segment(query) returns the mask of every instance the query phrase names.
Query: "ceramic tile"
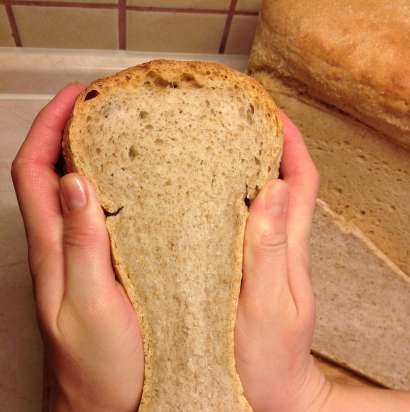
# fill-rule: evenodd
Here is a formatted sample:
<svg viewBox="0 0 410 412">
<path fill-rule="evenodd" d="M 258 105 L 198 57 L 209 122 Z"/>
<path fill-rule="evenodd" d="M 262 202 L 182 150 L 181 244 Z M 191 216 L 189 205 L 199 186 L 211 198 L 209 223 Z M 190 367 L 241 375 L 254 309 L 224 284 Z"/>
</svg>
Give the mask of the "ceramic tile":
<svg viewBox="0 0 410 412">
<path fill-rule="evenodd" d="M 49 7 L 25 6 L 15 6 L 14 8 L 17 24 L 18 25 L 23 46 L 30 47 L 48 47 L 81 48 L 97 49 L 100 48 L 117 48 L 117 36 L 118 10 L 73 8 Z"/>
<path fill-rule="evenodd" d="M 213 9 L 226 10 L 229 8 L 230 0 L 127 0 L 127 4 L 130 6 L 157 7 L 176 8 L 182 8 L 205 9 Z"/>
<path fill-rule="evenodd" d="M 166 51 L 181 52 L 204 53 L 217 53 L 219 48 L 225 22 L 225 15 L 220 15 L 198 14 L 129 11 L 127 23 L 127 48 L 130 49 L 144 51 Z"/>
<path fill-rule="evenodd" d="M 241 11 L 249 11 L 258 12 L 260 9 L 262 2 L 262 0 L 238 0 L 237 7 L 236 5 L 236 10 Z"/>
<path fill-rule="evenodd" d="M 15 44 L 14 40 L 11 33 L 11 29 L 8 20 L 4 5 L 0 5 L 0 46 L 14 46 Z"/>
<path fill-rule="evenodd" d="M 37 1 L 56 2 L 67 2 L 86 3 L 97 3 L 102 4 L 100 3 L 109 4 L 117 4 L 118 2 L 118 0 L 39 0 Z M 13 0 L 17 2 L 21 1 L 25 1 L 23 0 Z"/>
<path fill-rule="evenodd" d="M 234 16 L 226 46 L 225 52 L 232 54 L 249 54 L 252 44 L 257 22 L 257 16 Z"/>
</svg>

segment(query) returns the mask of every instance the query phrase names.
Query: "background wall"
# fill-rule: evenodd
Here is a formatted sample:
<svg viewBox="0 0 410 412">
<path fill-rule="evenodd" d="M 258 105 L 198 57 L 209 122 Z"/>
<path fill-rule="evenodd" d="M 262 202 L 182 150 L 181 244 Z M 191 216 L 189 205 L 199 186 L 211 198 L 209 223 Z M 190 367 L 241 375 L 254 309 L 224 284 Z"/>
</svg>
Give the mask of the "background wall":
<svg viewBox="0 0 410 412">
<path fill-rule="evenodd" d="M 147 51 L 210 53 L 248 54 L 254 33 L 261 0 L 88 0 L 0 0 L 0 46 L 107 49 L 123 49 Z"/>
</svg>

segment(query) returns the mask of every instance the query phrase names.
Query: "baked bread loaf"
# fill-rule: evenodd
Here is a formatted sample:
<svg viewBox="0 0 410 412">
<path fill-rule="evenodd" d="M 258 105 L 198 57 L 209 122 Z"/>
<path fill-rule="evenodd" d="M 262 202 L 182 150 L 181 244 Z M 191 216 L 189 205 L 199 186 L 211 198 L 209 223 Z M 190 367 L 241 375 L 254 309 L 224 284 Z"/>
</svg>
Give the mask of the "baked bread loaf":
<svg viewBox="0 0 410 412">
<path fill-rule="evenodd" d="M 393 3 L 387 0 L 375 0 L 339 2 L 320 0 L 309 2 L 298 0 L 292 1 L 292 7 L 284 0 L 264 1 L 249 64 L 249 70 L 265 87 L 297 124 L 303 133 L 323 179 L 320 196 L 336 211 L 355 224 L 388 256 L 406 273 L 410 274 L 410 233 L 407 228 L 410 217 L 408 184 L 410 177 L 410 105 L 410 50 L 408 46 L 410 34 L 410 4 L 405 0 L 399 0 Z"/>
<path fill-rule="evenodd" d="M 106 222 L 111 241 L 114 266 L 137 312 L 143 333 L 145 361 L 145 376 L 140 412 L 198 411 L 251 412 L 235 369 L 234 352 L 234 328 L 242 271 L 242 250 L 244 227 L 247 215 L 247 199 L 252 199 L 269 178 L 277 175 L 282 145 L 282 131 L 276 107 L 267 92 L 254 79 L 221 65 L 208 63 L 158 60 L 134 67 L 107 78 L 95 81 L 78 97 L 64 139 L 63 147 L 68 169 L 86 175 L 94 185 L 99 200 L 108 215 Z"/>
<path fill-rule="evenodd" d="M 318 310 L 314 347 L 316 353 L 357 371 L 386 386 L 410 389 L 408 344 L 410 337 L 406 332 L 409 321 L 408 302 L 410 295 L 410 284 L 403 276 L 410 276 L 410 234 L 407 229 L 410 218 L 409 203 L 410 157 L 408 131 L 409 112 L 404 109 L 409 101 L 408 62 L 409 5 L 401 0 L 393 3 L 381 0 L 334 2 L 323 0 L 288 2 L 277 0 L 264 1 L 249 64 L 249 71 L 269 92 L 278 104 L 299 127 L 321 175 L 320 197 L 330 208 L 319 202 L 314 222 L 312 263 L 314 286 Z M 342 224 L 337 215 L 341 215 L 346 221 Z"/>
<path fill-rule="evenodd" d="M 264 1 L 256 41 L 253 48 L 250 69 L 254 71 L 262 68 L 271 71 L 278 77 L 317 98 L 348 113 L 385 134 L 401 145 L 410 148 L 410 26 L 410 3 L 406 0 L 363 0 L 359 1 L 295 0 L 290 6 L 287 0 Z"/>
</svg>

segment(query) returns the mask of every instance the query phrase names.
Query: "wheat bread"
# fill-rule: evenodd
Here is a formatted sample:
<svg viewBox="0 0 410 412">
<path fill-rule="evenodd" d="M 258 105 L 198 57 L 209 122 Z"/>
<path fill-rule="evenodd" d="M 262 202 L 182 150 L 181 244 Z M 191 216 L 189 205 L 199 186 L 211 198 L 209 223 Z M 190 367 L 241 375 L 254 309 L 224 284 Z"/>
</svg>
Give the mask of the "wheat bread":
<svg viewBox="0 0 410 412">
<path fill-rule="evenodd" d="M 258 72 L 253 75 L 271 94 L 277 103 L 292 119 L 300 129 L 311 154 L 321 173 L 321 184 L 320 197 L 328 202 L 319 202 L 314 220 L 312 244 L 312 272 L 318 312 L 314 344 L 315 353 L 338 364 L 348 368 L 386 387 L 410 389 L 408 354 L 407 350 L 410 335 L 400 333 L 407 328 L 410 317 L 407 301 L 410 297 L 410 283 L 403 280 L 403 272 L 396 265 L 404 269 L 410 268 L 409 250 L 405 242 L 410 241 L 407 230 L 410 213 L 406 205 L 410 202 L 407 170 L 410 160 L 405 150 L 394 145 L 367 126 L 346 115 L 304 95 L 267 73 Z M 369 334 L 368 324 L 378 329 Z M 346 235 L 346 227 L 355 234 Z"/>
<path fill-rule="evenodd" d="M 264 1 L 249 64 L 249 72 L 267 89 L 278 104 L 299 127 L 321 175 L 320 198 L 326 201 L 331 208 L 319 202 L 315 217 L 313 235 L 313 277 L 318 309 L 318 317 L 313 350 L 322 356 L 368 377 L 388 387 L 409 389 L 410 382 L 407 346 L 410 338 L 406 331 L 410 317 L 408 303 L 410 284 L 403 276 L 410 274 L 410 234 L 407 229 L 410 218 L 410 191 L 409 112 L 410 90 L 408 65 L 409 53 L 405 39 L 410 35 L 410 7 L 405 1 L 368 0 L 361 2 L 341 2 L 317 0 L 309 3 L 297 0 L 289 7 L 288 1 Z"/>
<path fill-rule="evenodd" d="M 111 241 L 114 266 L 137 312 L 143 333 L 145 361 L 145 376 L 140 412 L 197 411 L 251 412 L 235 368 L 234 353 L 234 328 L 242 271 L 242 244 L 247 211 L 247 199 L 252 199 L 267 180 L 277 175 L 282 145 L 282 133 L 276 107 L 266 91 L 254 80 L 240 73 L 217 64 L 160 60 L 147 63 L 93 83 L 78 97 L 64 139 L 63 147 L 68 169 L 86 175 L 95 186 L 98 199 L 108 215 L 106 222 Z"/>
<path fill-rule="evenodd" d="M 311 155 L 321 175 L 320 197 L 336 212 L 355 225 L 386 255 L 406 273 L 410 275 L 410 232 L 408 228 L 410 220 L 410 152 L 386 139 L 381 132 L 376 131 L 348 115 L 302 93 L 298 90 L 285 84 L 282 80 L 267 72 L 259 71 L 252 74 L 269 92 L 278 104 L 290 117 L 302 132 Z"/>
<path fill-rule="evenodd" d="M 313 350 L 320 355 L 352 370 L 383 386 L 395 389 L 410 390 L 410 331 L 409 327 L 410 301 L 410 279 L 355 227 L 335 213 L 322 201 L 318 200 L 312 232 L 312 281 L 316 300 L 317 314 L 313 345 Z"/>
<path fill-rule="evenodd" d="M 293 0 L 291 6 L 287 0 L 264 1 L 250 60 L 250 70 L 255 71 L 264 70 L 283 80 L 284 82 L 350 114 L 374 128 L 383 132 L 386 137 L 410 149 L 410 47 L 410 3 L 406 0 L 350 0 L 346 1 L 312 0 Z"/>
</svg>

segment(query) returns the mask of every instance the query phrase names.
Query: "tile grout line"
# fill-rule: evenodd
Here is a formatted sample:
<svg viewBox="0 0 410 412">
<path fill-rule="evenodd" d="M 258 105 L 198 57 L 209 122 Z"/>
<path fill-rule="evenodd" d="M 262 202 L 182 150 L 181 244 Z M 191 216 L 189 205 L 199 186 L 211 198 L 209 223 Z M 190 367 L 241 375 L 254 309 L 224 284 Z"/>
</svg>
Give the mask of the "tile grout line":
<svg viewBox="0 0 410 412">
<path fill-rule="evenodd" d="M 127 10 L 139 11 L 158 12 L 173 12 L 177 13 L 198 14 L 228 14 L 230 11 L 230 9 L 226 10 L 227 9 L 206 9 L 184 8 L 158 7 L 127 6 Z M 258 11 L 246 11 L 234 10 L 234 15 L 253 16 L 258 16 Z"/>
<path fill-rule="evenodd" d="M 220 54 L 224 54 L 225 52 L 226 45 L 231 27 L 231 26 L 237 3 L 237 0 L 231 0 L 228 12 L 226 19 L 224 28 L 218 53 Z"/>
<path fill-rule="evenodd" d="M 17 24 L 10 0 L 5 0 L 4 4 L 7 15 L 12 36 L 13 37 L 15 42 L 15 46 L 20 47 L 22 47 L 21 37 L 20 36 Z"/>
<path fill-rule="evenodd" d="M 118 46 L 120 50 L 125 50 L 126 48 L 126 33 L 127 17 L 126 0 L 118 0 Z"/>
<path fill-rule="evenodd" d="M 27 0 L 21 0 L 17 1 L 13 0 L 5 0 L 16 6 L 32 6 L 55 7 L 76 8 L 103 9 L 105 8 L 108 9 L 118 8 L 118 3 L 85 3 L 73 2 L 55 1 Z"/>
<path fill-rule="evenodd" d="M 32 0 L 0 0 L 0 4 L 5 1 L 15 6 L 33 6 L 56 7 L 63 7 L 70 8 L 74 7 L 81 8 L 106 8 L 110 9 L 118 7 L 118 3 L 101 3 L 69 1 Z M 227 14 L 230 10 L 222 9 L 205 9 L 168 7 L 142 6 L 127 6 L 125 3 L 124 8 L 127 10 L 153 12 L 169 12 L 193 14 Z M 253 16 L 258 16 L 258 11 L 245 11 L 235 10 L 234 15 Z"/>
</svg>

